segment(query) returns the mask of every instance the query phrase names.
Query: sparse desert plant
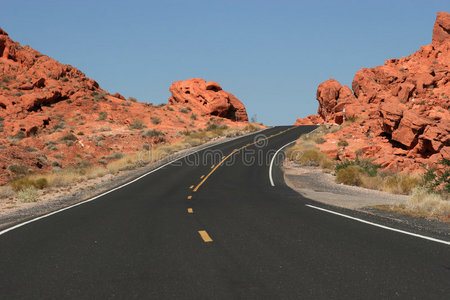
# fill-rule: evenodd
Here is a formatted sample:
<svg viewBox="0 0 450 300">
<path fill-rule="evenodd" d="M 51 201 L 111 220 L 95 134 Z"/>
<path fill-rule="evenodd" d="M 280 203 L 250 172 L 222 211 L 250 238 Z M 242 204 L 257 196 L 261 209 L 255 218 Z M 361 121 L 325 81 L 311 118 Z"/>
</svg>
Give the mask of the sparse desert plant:
<svg viewBox="0 0 450 300">
<path fill-rule="evenodd" d="M 360 168 L 357 166 L 353 165 L 342 169 L 336 172 L 336 182 L 345 184 L 350 185 L 359 186 L 362 184 L 361 173 Z"/>
<path fill-rule="evenodd" d="M 428 192 L 430 191 L 425 187 L 415 187 L 412 191 L 411 195 L 408 198 L 406 208 L 413 212 L 425 215 L 438 216 L 446 216 L 450 215 L 450 200 L 446 200 L 443 196 L 437 193 Z"/>
<path fill-rule="evenodd" d="M 47 179 L 42 177 L 34 180 L 34 179 L 28 177 L 24 177 L 24 178 L 17 179 L 11 182 L 11 188 L 15 191 L 17 192 L 26 189 L 30 187 L 33 187 L 37 189 L 43 189 L 47 187 L 48 187 L 48 183 Z"/>
<path fill-rule="evenodd" d="M 140 120 L 135 120 L 129 127 L 129 129 L 133 129 L 134 130 L 146 128 L 146 125 Z"/>
<path fill-rule="evenodd" d="M 442 191 L 450 194 L 450 159 L 442 158 L 434 168 L 429 169 L 425 172 L 423 177 L 424 185 L 431 191 Z"/>
<path fill-rule="evenodd" d="M 349 145 L 347 141 L 343 139 L 339 140 L 339 141 L 337 145 L 340 147 L 345 147 Z"/>
<path fill-rule="evenodd" d="M 8 166 L 8 170 L 12 172 L 16 176 L 24 175 L 28 173 L 28 168 L 25 166 L 18 164 L 12 164 Z"/>
<path fill-rule="evenodd" d="M 117 159 L 121 159 L 124 155 L 122 153 L 116 152 L 106 157 L 106 159 L 110 160 Z"/>
<path fill-rule="evenodd" d="M 38 151 L 36 148 L 27 146 L 23 148 L 25 149 L 24 150 L 28 152 L 34 152 Z"/>
<path fill-rule="evenodd" d="M 14 140 L 19 141 L 25 138 L 26 138 L 26 134 L 23 131 L 19 130 L 16 134 L 11 137 Z"/>
<path fill-rule="evenodd" d="M 71 142 L 75 141 L 79 139 L 74 135 L 75 134 L 69 133 L 65 135 L 60 138 L 59 140 L 64 142 L 71 141 L 73 141 Z"/>
<path fill-rule="evenodd" d="M 17 192 L 17 199 L 21 202 L 26 203 L 33 202 L 37 202 L 39 199 L 39 194 L 36 188 L 32 186 L 31 186 Z"/>
<path fill-rule="evenodd" d="M 147 130 L 143 135 L 150 138 L 153 137 L 160 137 L 164 136 L 164 133 L 161 131 L 153 129 L 149 130 Z"/>
<path fill-rule="evenodd" d="M 111 131 L 111 128 L 108 126 L 104 126 L 99 128 L 99 132 L 107 132 Z"/>
<path fill-rule="evenodd" d="M 161 123 L 161 119 L 157 117 L 152 116 L 151 118 L 150 116 L 150 119 L 152 123 L 152 124 L 157 125 Z"/>
<path fill-rule="evenodd" d="M 420 177 L 407 174 L 394 174 L 396 175 L 389 176 L 384 179 L 384 183 L 382 189 L 384 191 L 397 194 L 409 194 L 415 187 L 419 186 L 420 182 Z"/>
<path fill-rule="evenodd" d="M 314 146 L 310 144 L 305 145 L 303 144 L 296 144 L 286 150 L 286 154 L 287 158 L 298 163 L 299 165 L 306 166 L 318 166 L 326 170 L 330 170 L 334 165 L 333 161 L 327 156 Z"/>
<path fill-rule="evenodd" d="M 104 111 L 100 112 L 97 120 L 96 121 L 104 120 L 108 117 L 108 113 Z"/>
<path fill-rule="evenodd" d="M 137 98 L 133 97 L 128 97 L 128 100 L 132 102 L 137 102 Z"/>
</svg>

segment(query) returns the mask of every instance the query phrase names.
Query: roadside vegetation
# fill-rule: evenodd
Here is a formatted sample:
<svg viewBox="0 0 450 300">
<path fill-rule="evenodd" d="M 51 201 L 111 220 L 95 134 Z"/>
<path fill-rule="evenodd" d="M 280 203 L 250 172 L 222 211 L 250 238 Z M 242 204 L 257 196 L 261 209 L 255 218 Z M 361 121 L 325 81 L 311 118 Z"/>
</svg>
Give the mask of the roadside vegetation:
<svg viewBox="0 0 450 300">
<path fill-rule="evenodd" d="M 27 169 L 22 170 L 18 165 L 12 165 L 10 169 L 16 175 L 9 185 L 0 186 L 0 198 L 15 198 L 17 201 L 25 203 L 38 201 L 42 195 L 51 189 L 74 186 L 72 185 L 91 179 L 100 178 L 106 175 L 115 175 L 123 171 L 133 170 L 158 161 L 183 150 L 200 145 L 217 138 L 224 137 L 234 137 L 258 130 L 262 127 L 257 124 L 250 124 L 241 128 L 230 127 L 214 122 L 208 122 L 207 127 L 203 129 L 188 131 L 180 131 L 178 135 L 178 141 L 170 144 L 164 143 L 163 132 L 156 130 L 148 130 L 143 133 L 147 136 L 153 138 L 159 138 L 162 143 L 156 145 L 144 144 L 142 150 L 132 154 L 112 153 L 103 160 L 100 166 L 94 165 L 88 161 L 82 161 L 78 162 L 77 166 L 65 169 L 57 168 L 49 172 L 37 174 L 29 174 Z M 142 129 L 143 127 L 137 123 L 133 123 L 130 127 Z"/>
<path fill-rule="evenodd" d="M 324 135 L 340 130 L 342 126 L 335 126 L 328 128 L 323 125 L 313 132 L 302 136 L 295 145 L 286 150 L 286 158 L 302 166 L 312 166 L 319 167 L 325 172 L 334 174 L 337 183 L 362 187 L 397 194 L 409 195 L 406 205 L 394 206 L 379 206 L 378 208 L 415 216 L 436 218 L 441 220 L 450 221 L 450 160 L 442 159 L 436 167 L 428 169 L 423 175 L 400 173 L 384 170 L 367 158 L 357 156 L 354 160 L 339 161 L 331 159 L 320 150 L 317 145 L 326 142 Z"/>
</svg>

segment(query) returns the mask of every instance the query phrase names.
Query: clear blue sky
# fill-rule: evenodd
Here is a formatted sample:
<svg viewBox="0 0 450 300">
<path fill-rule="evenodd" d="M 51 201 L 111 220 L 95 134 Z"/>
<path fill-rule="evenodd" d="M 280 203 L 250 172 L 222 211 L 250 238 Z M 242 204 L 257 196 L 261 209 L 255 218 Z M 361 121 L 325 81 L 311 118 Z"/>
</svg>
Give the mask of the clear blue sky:
<svg viewBox="0 0 450 300">
<path fill-rule="evenodd" d="M 170 84 L 174 81 L 197 77 L 216 81 L 244 102 L 250 116 L 256 114 L 258 119 L 266 124 L 291 124 L 298 118 L 317 112 L 315 96 L 317 85 L 331 77 L 349 86 L 357 69 L 383 64 L 389 58 L 407 56 L 431 41 L 433 24 L 438 11 L 450 11 L 450 1 L 373 1 L 236 1 L 232 0 L 216 1 L 110 1 L 55 1 L 43 0 L 37 1 L 3 0 L 0 11 L 0 26 L 14 39 L 60 61 L 77 67 L 111 93 L 118 93 L 154 103 L 168 102 Z"/>
</svg>

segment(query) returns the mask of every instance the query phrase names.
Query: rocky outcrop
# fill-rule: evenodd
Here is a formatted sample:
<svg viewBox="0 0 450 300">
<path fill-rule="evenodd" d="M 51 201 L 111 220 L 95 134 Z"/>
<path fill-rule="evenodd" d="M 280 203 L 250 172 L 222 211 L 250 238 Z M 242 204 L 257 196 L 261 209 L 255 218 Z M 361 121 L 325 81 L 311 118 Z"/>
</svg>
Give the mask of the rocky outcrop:
<svg viewBox="0 0 450 300">
<path fill-rule="evenodd" d="M 187 105 L 199 112 L 205 115 L 217 116 L 231 120 L 248 121 L 248 117 L 244 105 L 233 94 L 224 91 L 218 83 L 213 81 L 207 82 L 202 79 L 195 78 L 184 81 L 177 81 L 173 83 L 170 88 L 171 96 L 169 99 L 169 104 L 180 104 Z"/>
<path fill-rule="evenodd" d="M 181 83 L 174 83 L 171 88 L 173 95 L 169 104 L 155 106 L 149 103 L 140 103 L 133 99 L 127 100 L 118 93 L 112 95 L 101 88 L 97 82 L 90 78 L 73 66 L 62 64 L 29 47 L 24 47 L 10 38 L 7 33 L 0 29 L 0 185 L 18 175 L 12 171 L 18 166 L 27 172 L 51 169 L 106 164 L 111 158 L 111 154 L 116 152 L 116 156 L 150 149 L 155 144 L 177 140 L 183 131 L 202 129 L 212 122 L 244 127 L 246 123 L 235 123 L 235 112 L 239 121 L 247 121 L 247 116 L 243 104 L 232 95 L 226 92 L 215 82 L 206 83 L 198 78 Z M 186 91 L 193 92 L 189 96 Z"/>
<path fill-rule="evenodd" d="M 342 159 L 353 158 L 358 154 L 372 158 L 384 167 L 406 171 L 421 171 L 426 164 L 433 164 L 443 157 L 449 158 L 450 144 L 450 13 L 439 12 L 434 26 L 432 43 L 426 46 L 422 46 L 420 50 L 410 56 L 397 59 L 388 59 L 382 66 L 361 69 L 355 74 L 351 89 L 332 79 L 320 84 L 317 91 L 317 99 L 319 103 L 318 115 L 296 120 L 296 125 L 313 121 L 317 124 L 326 123 L 346 124 L 342 130 L 326 136 L 327 142 L 318 146 L 331 156 Z M 339 140 L 347 140 L 348 146 L 343 147 L 337 146 Z"/>
</svg>

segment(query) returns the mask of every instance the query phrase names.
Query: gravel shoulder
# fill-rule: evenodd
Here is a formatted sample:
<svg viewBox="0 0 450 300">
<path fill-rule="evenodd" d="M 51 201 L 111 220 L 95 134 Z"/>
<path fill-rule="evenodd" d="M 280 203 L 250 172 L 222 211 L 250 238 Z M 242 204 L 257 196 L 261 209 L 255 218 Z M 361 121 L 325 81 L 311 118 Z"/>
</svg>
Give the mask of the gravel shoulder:
<svg viewBox="0 0 450 300">
<path fill-rule="evenodd" d="M 398 205 L 406 203 L 407 196 L 403 195 L 397 195 L 369 189 L 335 183 L 333 175 L 325 173 L 319 168 L 301 166 L 294 162 L 285 160 L 282 169 L 283 169 L 285 182 L 289 187 L 308 199 L 322 203 L 328 206 L 335 207 L 339 210 L 344 209 L 351 210 L 359 215 L 365 215 L 371 219 L 396 226 L 407 230 L 411 229 L 419 233 L 428 234 L 446 240 L 450 240 L 450 228 L 449 224 L 433 220 L 412 217 L 374 208 L 374 206 L 383 205 Z"/>
</svg>

